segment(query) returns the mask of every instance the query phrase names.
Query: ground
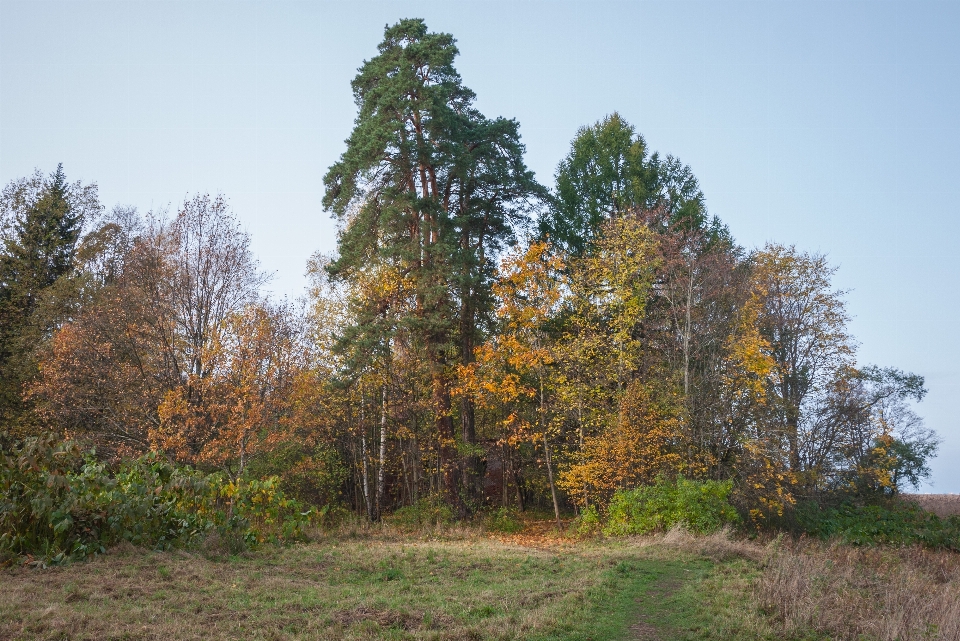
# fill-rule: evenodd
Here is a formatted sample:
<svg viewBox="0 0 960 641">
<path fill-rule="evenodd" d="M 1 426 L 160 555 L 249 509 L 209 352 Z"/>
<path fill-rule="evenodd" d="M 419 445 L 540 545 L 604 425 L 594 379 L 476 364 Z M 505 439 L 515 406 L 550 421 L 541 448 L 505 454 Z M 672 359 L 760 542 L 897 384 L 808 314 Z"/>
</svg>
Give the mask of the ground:
<svg viewBox="0 0 960 641">
<path fill-rule="evenodd" d="M 280 548 L 268 547 L 240 556 L 215 556 L 198 552 L 156 552 L 124 547 L 87 562 L 43 570 L 21 568 L 4 570 L 0 584 L 0 639 L 578 639 L 587 640 L 620 639 L 669 640 L 776 638 L 750 596 L 758 571 L 756 563 L 741 557 L 711 558 L 653 538 L 579 543 L 535 535 L 496 538 L 467 530 L 434 535 L 403 536 L 396 533 L 364 533 L 323 537 L 313 542 Z"/>
<path fill-rule="evenodd" d="M 722 533 L 697 538 L 680 530 L 643 538 L 577 540 L 559 535 L 549 522 L 526 522 L 520 534 L 504 535 L 453 526 L 409 532 L 393 526 L 352 524 L 336 531 L 316 532 L 311 542 L 281 547 L 267 546 L 239 555 L 229 555 L 225 543 L 210 539 L 202 549 L 160 552 L 122 546 L 92 560 L 46 569 L 23 567 L 0 569 L 0 639 L 264 639 L 431 640 L 732 641 L 752 639 L 883 641 L 960 640 L 960 554 L 914 546 L 852 546 L 837 542 L 779 536 L 758 541 Z"/>
</svg>

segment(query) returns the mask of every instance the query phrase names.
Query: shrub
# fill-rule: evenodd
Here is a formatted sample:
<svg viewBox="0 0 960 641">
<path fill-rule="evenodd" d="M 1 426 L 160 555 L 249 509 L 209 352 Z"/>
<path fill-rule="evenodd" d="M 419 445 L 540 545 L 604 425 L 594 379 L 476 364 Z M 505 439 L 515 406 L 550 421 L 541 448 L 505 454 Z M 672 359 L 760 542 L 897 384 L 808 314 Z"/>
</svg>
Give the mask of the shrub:
<svg viewBox="0 0 960 641">
<path fill-rule="evenodd" d="M 678 477 L 674 483 L 661 478 L 653 485 L 639 487 L 632 490 L 620 490 L 615 493 L 608 507 L 608 521 L 602 532 L 608 535 L 643 534 L 658 530 L 665 530 L 677 525 L 681 525 L 697 533 L 706 533 L 718 530 L 725 525 L 737 522 L 740 518 L 728 501 L 732 486 L 732 481 L 694 481 Z"/>
<path fill-rule="evenodd" d="M 260 453 L 251 460 L 247 468 L 249 476 L 256 478 L 279 477 L 281 490 L 287 495 L 305 503 L 317 506 L 334 506 L 338 504 L 343 483 L 349 474 L 335 449 L 320 445 L 311 446 L 300 443 L 285 442 L 279 444 L 269 451 Z"/>
<path fill-rule="evenodd" d="M 309 525 L 313 510 L 305 507 L 295 499 L 287 498 L 280 488 L 281 481 L 277 476 L 264 479 L 239 479 L 235 481 L 225 481 L 217 477 L 212 487 L 215 493 L 213 504 L 212 522 L 218 526 L 242 531 L 248 544 L 253 545 L 264 543 L 281 543 L 305 538 L 304 529 Z"/>
<path fill-rule="evenodd" d="M 584 537 L 593 535 L 601 531 L 602 527 L 602 521 L 599 513 L 597 509 L 594 505 L 587 505 L 571 523 L 569 531 L 571 535 Z"/>
<path fill-rule="evenodd" d="M 796 511 L 797 522 L 803 532 L 826 539 L 835 538 L 853 545 L 887 544 L 904 545 L 917 543 L 931 548 L 960 551 L 960 515 L 941 518 L 909 502 L 892 500 L 883 504 L 859 505 L 849 502 L 833 507 L 821 507 L 812 502 L 799 505 Z"/>
<path fill-rule="evenodd" d="M 514 534 L 523 530 L 523 525 L 517 517 L 515 511 L 505 507 L 500 507 L 490 513 L 488 517 L 486 526 L 489 531 L 494 532 L 508 534 Z"/>
<path fill-rule="evenodd" d="M 454 514 L 450 508 L 438 498 L 424 498 L 409 506 L 405 506 L 398 509 L 385 520 L 401 527 L 415 528 L 430 525 L 438 525 L 452 523 L 454 519 Z"/>
<path fill-rule="evenodd" d="M 226 481 L 220 474 L 206 475 L 187 467 L 177 467 L 155 453 L 124 461 L 111 471 L 90 452 L 83 452 L 77 444 L 47 436 L 27 440 L 22 447 L 0 455 L 0 561 L 16 560 L 44 565 L 96 554 L 121 541 L 162 549 L 192 545 L 214 531 L 226 539 L 236 538 L 248 546 L 268 541 L 279 542 L 301 537 L 312 513 L 279 492 L 277 479 Z"/>
</svg>

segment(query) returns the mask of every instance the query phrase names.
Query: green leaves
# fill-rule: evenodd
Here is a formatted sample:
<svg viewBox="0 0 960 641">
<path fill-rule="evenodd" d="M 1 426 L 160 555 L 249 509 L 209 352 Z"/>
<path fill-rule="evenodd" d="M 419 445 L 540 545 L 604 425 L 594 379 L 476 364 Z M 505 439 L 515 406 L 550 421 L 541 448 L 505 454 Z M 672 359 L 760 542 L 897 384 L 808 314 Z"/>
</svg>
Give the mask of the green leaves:
<svg viewBox="0 0 960 641">
<path fill-rule="evenodd" d="M 524 165 L 517 122 L 503 119 L 489 120 L 472 107 L 475 94 L 464 86 L 452 63 L 458 51 L 450 34 L 429 33 L 422 20 L 406 20 L 387 28 L 377 56 L 365 62 L 352 84 L 359 112 L 345 152 L 326 174 L 324 204 L 341 222 L 338 255 L 327 268 L 332 275 L 357 284 L 374 276 L 400 282 L 378 296 L 368 288 L 354 297 L 355 327 L 370 325 L 382 336 L 404 326 L 419 335 L 433 334 L 432 340 L 450 340 L 458 319 L 457 298 L 466 297 L 469 308 L 488 309 L 492 253 L 513 238 L 513 225 L 525 221 L 522 205 L 527 198 L 545 193 Z M 353 331 L 350 340 L 362 340 Z"/>
<path fill-rule="evenodd" d="M 903 545 L 919 544 L 932 548 L 960 550 L 960 516 L 941 518 L 908 502 L 891 501 L 881 505 L 857 505 L 848 501 L 835 507 L 822 508 L 811 501 L 799 504 L 796 514 L 798 526 L 805 532 L 826 539 L 836 538 L 853 545 L 873 545 L 880 544 Z"/>
<path fill-rule="evenodd" d="M 86 207 L 83 199 L 85 190 L 78 184 L 70 186 L 60 165 L 56 171 L 45 180 L 39 173 L 32 178 L 13 182 L 4 189 L 0 202 L 0 221 L 5 229 L 0 241 L 0 428 L 11 427 L 21 434 L 28 431 L 25 424 L 33 421 L 22 398 L 23 386 L 37 375 L 36 350 L 70 310 L 79 294 L 75 286 L 62 286 L 73 275 L 75 251 L 85 213 L 94 213 L 100 206 Z"/>
<path fill-rule="evenodd" d="M 552 209 L 540 222 L 540 231 L 554 243 L 575 256 L 589 250 L 590 243 L 599 233 L 604 222 L 632 211 L 662 209 L 666 225 L 698 229 L 706 225 L 706 207 L 697 180 L 688 166 L 671 156 L 662 159 L 657 152 L 649 156 L 645 139 L 616 112 L 593 125 L 581 128 L 571 144 L 571 150 L 557 168 L 555 196 Z"/>
<path fill-rule="evenodd" d="M 219 475 L 207 476 L 189 468 L 174 466 L 155 453 L 125 461 L 111 471 L 70 442 L 59 442 L 50 437 L 28 439 L 23 448 L 1 456 L 0 469 L 0 561 L 39 557 L 41 563 L 48 564 L 101 552 L 108 546 L 123 541 L 162 549 L 195 543 L 212 530 L 246 541 L 247 545 L 300 539 L 314 512 L 281 493 L 277 477 L 227 482 Z"/>
<path fill-rule="evenodd" d="M 732 489 L 732 481 L 694 481 L 679 477 L 674 481 L 669 482 L 661 478 L 653 486 L 642 486 L 632 490 L 621 490 L 614 494 L 609 506 L 609 520 L 603 531 L 609 535 L 643 534 L 680 525 L 698 533 L 708 533 L 739 521 L 738 513 L 727 501 Z"/>
</svg>

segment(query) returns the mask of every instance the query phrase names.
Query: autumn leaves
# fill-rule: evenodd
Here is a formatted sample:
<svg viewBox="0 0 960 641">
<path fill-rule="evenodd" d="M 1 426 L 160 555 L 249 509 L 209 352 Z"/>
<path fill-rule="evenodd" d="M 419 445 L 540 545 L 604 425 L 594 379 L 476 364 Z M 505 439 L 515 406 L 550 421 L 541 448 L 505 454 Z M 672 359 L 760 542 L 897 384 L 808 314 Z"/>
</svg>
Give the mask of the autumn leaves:
<svg viewBox="0 0 960 641">
<path fill-rule="evenodd" d="M 431 33 L 419 19 L 388 26 L 378 54 L 363 64 L 353 84 L 359 115 L 343 153 L 324 178 L 324 205 L 340 222 L 337 253 L 310 261 L 311 287 L 302 305 L 273 303 L 259 294 L 265 278 L 249 250 L 249 240 L 221 198 L 194 197 L 168 220 L 120 210 L 90 221 L 68 276 L 78 283 L 69 310 L 46 325 L 48 334 L 36 347 L 38 365 L 23 388 L 43 426 L 96 442 L 102 454 L 124 457 L 155 449 L 180 462 L 243 475 L 277 474 L 315 502 L 342 501 L 372 519 L 425 498 L 441 498 L 462 518 L 487 505 L 552 508 L 556 519 L 572 508 L 604 508 L 615 492 L 678 477 L 732 482 L 735 505 L 757 522 L 784 515 L 801 498 L 890 492 L 923 478 L 937 439 L 909 409 L 924 394 L 922 378 L 894 370 L 857 366 L 843 295 L 831 286 L 833 270 L 824 257 L 775 244 L 750 252 L 736 244 L 724 224 L 708 214 L 696 178 L 678 159 L 650 154 L 642 137 L 617 113 L 580 130 L 558 171 L 554 191 L 539 185 L 525 165 L 518 122 L 481 115 L 453 65 L 457 51 L 451 35 Z M 73 251 L 79 231 L 71 230 L 65 244 Z"/>
</svg>

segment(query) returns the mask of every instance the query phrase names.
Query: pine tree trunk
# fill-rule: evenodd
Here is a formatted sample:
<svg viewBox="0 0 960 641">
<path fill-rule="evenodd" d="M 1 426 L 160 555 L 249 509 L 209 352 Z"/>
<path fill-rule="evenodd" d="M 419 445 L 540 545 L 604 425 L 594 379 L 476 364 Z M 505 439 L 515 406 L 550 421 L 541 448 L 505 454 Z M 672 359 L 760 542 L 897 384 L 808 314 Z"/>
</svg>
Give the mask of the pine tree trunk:
<svg viewBox="0 0 960 641">
<path fill-rule="evenodd" d="M 482 497 L 482 466 L 480 457 L 474 452 L 477 444 L 474 401 L 467 394 L 461 398 L 460 408 L 461 432 L 462 440 L 469 450 L 463 461 L 464 485 L 467 497 L 472 501 L 476 501 Z M 463 293 L 460 314 L 460 363 L 465 366 L 474 361 L 474 339 L 476 331 L 476 312 L 472 299 L 473 293 L 468 289 Z M 464 238 L 463 242 L 469 245 L 469 238 Z"/>
<path fill-rule="evenodd" d="M 436 414 L 436 425 L 439 442 L 439 461 L 441 478 L 448 502 L 460 519 L 466 518 L 469 511 L 460 494 L 460 478 L 455 436 L 454 435 L 450 393 L 446 382 L 442 376 L 435 374 L 433 384 L 433 398 Z"/>
</svg>

